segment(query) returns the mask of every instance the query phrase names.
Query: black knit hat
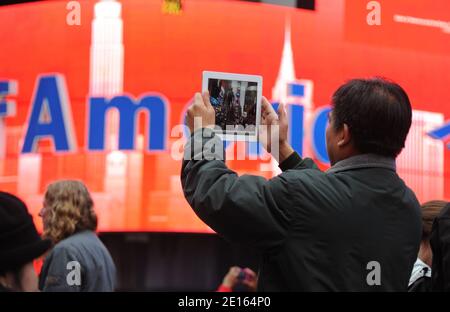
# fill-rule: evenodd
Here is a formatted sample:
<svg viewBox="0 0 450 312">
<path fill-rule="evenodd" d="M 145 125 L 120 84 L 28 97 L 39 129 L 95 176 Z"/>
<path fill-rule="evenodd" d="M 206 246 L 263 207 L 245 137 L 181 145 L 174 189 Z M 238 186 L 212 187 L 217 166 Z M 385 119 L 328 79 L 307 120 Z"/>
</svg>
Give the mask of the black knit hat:
<svg viewBox="0 0 450 312">
<path fill-rule="evenodd" d="M 36 228 L 24 202 L 15 196 L 5 192 L 0 192 L 0 271 L 6 271 L 21 267 L 42 255 L 49 249 L 51 245 L 50 241 L 41 239 L 37 232 Z"/>
</svg>

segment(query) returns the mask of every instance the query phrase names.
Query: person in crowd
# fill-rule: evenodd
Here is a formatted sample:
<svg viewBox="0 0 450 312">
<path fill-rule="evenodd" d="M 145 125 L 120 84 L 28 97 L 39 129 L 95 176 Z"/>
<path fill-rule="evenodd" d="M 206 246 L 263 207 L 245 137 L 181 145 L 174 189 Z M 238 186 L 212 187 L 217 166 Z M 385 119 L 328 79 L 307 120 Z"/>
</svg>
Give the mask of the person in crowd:
<svg viewBox="0 0 450 312">
<path fill-rule="evenodd" d="M 213 100 L 218 101 L 219 96 L 221 89 L 221 85 L 220 80 L 212 79 L 211 78 L 208 82 L 208 89 L 210 92 L 211 102 L 213 105 L 214 107 Z"/>
<path fill-rule="evenodd" d="M 219 80 L 219 90 L 220 88 L 218 99 L 219 99 L 219 103 L 222 104 L 224 103 L 226 93 L 231 89 L 231 82 L 227 80 Z"/>
<path fill-rule="evenodd" d="M 262 100 L 262 124 L 267 126 L 260 129 L 260 139 L 266 149 L 279 163 L 282 173 L 269 180 L 261 176 L 245 175 L 239 176 L 227 167 L 222 142 L 211 128 L 215 123 L 215 115 L 207 92 L 195 94 L 194 102 L 187 111 L 186 122 L 192 134 L 186 145 L 181 174 L 181 181 L 185 197 L 196 214 L 215 231 L 229 241 L 254 247 L 262 256 L 258 282 L 258 291 L 406 291 L 413 266 L 418 254 L 422 231 L 420 204 L 411 190 L 397 174 L 395 160 L 403 148 L 412 122 L 412 108 L 406 92 L 397 84 L 386 79 L 377 77 L 368 79 L 353 79 L 340 86 L 332 96 L 332 106 L 326 131 L 326 149 L 332 167 L 323 173 L 311 159 L 300 157 L 289 144 L 287 114 L 281 103 L 277 114 L 266 98 Z M 193 123 L 194 117 L 202 118 L 202 126 Z M 277 141 L 266 139 L 276 137 Z M 278 142 L 278 148 L 271 149 Z"/>
<path fill-rule="evenodd" d="M 232 116 L 231 122 L 229 124 L 234 126 L 234 127 L 238 126 L 242 126 L 242 120 L 243 122 L 242 113 L 242 109 L 240 101 L 240 88 L 237 88 L 236 91 L 233 91 L 233 100 L 231 104 L 231 108 Z"/>
<path fill-rule="evenodd" d="M 222 283 L 216 292 L 230 292 L 239 290 L 242 291 L 246 291 L 255 292 L 257 288 L 257 276 L 255 272 L 249 268 L 245 268 L 243 269 L 237 266 L 232 266 L 229 270 L 225 277 L 223 279 Z"/>
<path fill-rule="evenodd" d="M 76 292 L 99 291 L 113 291 L 115 287 L 116 271 L 114 263 L 108 251 L 95 233 L 97 226 L 97 217 L 93 207 L 93 201 L 87 188 L 82 182 L 70 180 L 61 180 L 53 183 L 48 186 L 45 196 L 42 210 L 40 212 L 44 226 L 44 236 L 52 241 L 53 249 L 45 258 L 39 281 L 39 288 L 43 291 Z"/>
<path fill-rule="evenodd" d="M 51 246 L 51 242 L 40 237 L 24 202 L 15 196 L 5 192 L 0 192 L 0 292 L 23 291 L 29 292 L 38 291 L 38 278 L 35 269 L 33 265 L 33 261 L 41 257 Z"/>
<path fill-rule="evenodd" d="M 234 84 L 232 82 L 233 100 L 232 105 L 233 119 L 231 124 L 236 127 L 237 126 L 242 126 L 243 116 L 242 117 L 243 109 L 243 105 L 244 101 L 241 102 L 241 93 L 243 98 L 245 94 L 246 93 L 242 94 L 241 91 L 241 82 L 235 81 Z"/>
<path fill-rule="evenodd" d="M 256 103 L 257 93 L 256 88 L 255 86 L 251 86 L 246 90 L 245 95 L 245 102 L 243 110 L 244 111 L 243 116 L 243 123 L 244 127 L 250 126 L 256 124 Z"/>
<path fill-rule="evenodd" d="M 432 227 L 430 241 L 433 256 L 432 261 L 432 291 L 446 292 L 450 292 L 450 202 L 447 202 L 444 208 L 440 212 L 434 220 Z"/>
<path fill-rule="evenodd" d="M 431 281 L 432 271 L 432 252 L 430 243 L 430 239 L 433 222 L 440 212 L 445 206 L 447 202 L 440 200 L 433 200 L 425 203 L 421 206 L 422 212 L 422 237 L 418 257 L 414 265 L 412 273 L 409 282 L 408 291 L 413 292 L 422 292 L 431 291 L 432 287 Z"/>
<path fill-rule="evenodd" d="M 230 101 L 229 94 L 227 98 L 227 91 L 229 88 L 229 82 L 225 80 L 218 80 L 218 86 L 214 87 L 215 88 L 211 87 L 211 91 L 214 92 L 210 94 L 210 99 L 215 111 L 216 118 L 217 122 L 217 125 L 221 127 L 221 129 L 225 130 L 226 126 L 227 110 L 227 106 L 226 101 Z"/>
<path fill-rule="evenodd" d="M 226 127 L 234 126 L 235 122 L 234 98 L 234 94 L 231 88 L 230 87 L 225 93 L 222 109 L 224 115 L 223 124 L 221 125 L 222 129 L 226 130 Z"/>
</svg>

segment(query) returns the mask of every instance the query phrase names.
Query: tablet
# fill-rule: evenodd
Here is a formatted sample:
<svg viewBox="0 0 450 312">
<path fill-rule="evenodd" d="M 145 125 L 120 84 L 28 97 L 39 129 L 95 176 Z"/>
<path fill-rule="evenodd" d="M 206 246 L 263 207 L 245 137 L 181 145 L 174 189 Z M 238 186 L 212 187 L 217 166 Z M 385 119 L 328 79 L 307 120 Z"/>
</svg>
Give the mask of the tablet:
<svg viewBox="0 0 450 312">
<path fill-rule="evenodd" d="M 202 91 L 209 91 L 211 104 L 214 108 L 215 112 L 216 125 L 215 130 L 216 134 L 224 140 L 231 141 L 257 141 L 258 135 L 258 128 L 260 124 L 261 118 L 262 83 L 263 81 L 262 76 L 231 73 L 204 71 L 203 76 Z"/>
</svg>

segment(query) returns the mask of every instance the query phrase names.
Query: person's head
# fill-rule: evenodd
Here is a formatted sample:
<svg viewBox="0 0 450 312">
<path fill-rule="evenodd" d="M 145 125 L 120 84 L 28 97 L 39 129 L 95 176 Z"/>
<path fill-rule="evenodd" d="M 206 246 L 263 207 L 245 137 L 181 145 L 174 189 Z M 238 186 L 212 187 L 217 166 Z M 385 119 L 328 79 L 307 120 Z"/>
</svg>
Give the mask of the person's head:
<svg viewBox="0 0 450 312">
<path fill-rule="evenodd" d="M 332 110 L 329 117 L 329 124 L 326 131 L 327 151 L 332 165 L 341 160 L 359 154 L 371 153 L 393 158 L 397 157 L 403 148 L 411 125 L 412 117 L 412 108 L 406 92 L 397 84 L 382 78 L 373 78 L 369 79 L 353 79 L 338 88 L 332 96 Z"/>
<path fill-rule="evenodd" d="M 231 90 L 227 90 L 224 97 L 224 104 L 222 105 L 226 106 L 230 106 L 230 108 L 233 104 L 233 91 Z"/>
<path fill-rule="evenodd" d="M 245 97 L 244 106 L 249 108 L 250 109 L 256 109 L 257 91 L 257 87 L 255 86 L 251 86 L 249 87 L 248 87 L 245 93 Z"/>
<path fill-rule="evenodd" d="M 431 266 L 432 260 L 432 252 L 430 244 L 430 240 L 432 229 L 433 222 L 440 212 L 448 203 L 448 202 L 440 200 L 434 200 L 423 203 L 421 207 L 422 213 L 422 236 L 420 248 L 419 253 L 419 258 Z"/>
<path fill-rule="evenodd" d="M 422 215 L 422 242 L 429 242 L 431 236 L 432 226 L 434 220 L 440 212 L 448 203 L 447 201 L 439 200 L 432 200 L 427 202 L 426 202 L 421 205 Z"/>
<path fill-rule="evenodd" d="M 40 239 L 32 218 L 24 202 L 12 194 L 0 192 L 0 286 L 11 291 L 38 291 L 38 279 L 32 262 L 43 255 L 51 246 L 51 241 Z"/>
<path fill-rule="evenodd" d="M 71 180 L 63 180 L 52 183 L 48 187 L 45 196 L 42 210 L 39 215 L 42 217 L 44 226 L 44 237 L 48 238 L 55 244 L 68 237 L 78 232 L 88 230 L 95 231 L 97 227 L 97 217 L 93 207 L 93 201 L 87 188 L 82 182 Z"/>
<path fill-rule="evenodd" d="M 221 88 L 225 90 L 225 92 L 228 88 L 229 90 L 229 85 L 230 85 L 229 81 L 225 80 L 220 80 L 220 84 Z"/>
</svg>

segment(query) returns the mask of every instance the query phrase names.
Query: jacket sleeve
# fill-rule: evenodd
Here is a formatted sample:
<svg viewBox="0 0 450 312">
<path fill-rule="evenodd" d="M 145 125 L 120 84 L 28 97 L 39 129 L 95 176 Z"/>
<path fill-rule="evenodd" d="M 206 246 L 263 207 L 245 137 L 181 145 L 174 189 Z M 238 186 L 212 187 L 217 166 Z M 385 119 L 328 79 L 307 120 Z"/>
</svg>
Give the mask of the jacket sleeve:
<svg viewBox="0 0 450 312">
<path fill-rule="evenodd" d="M 294 151 L 290 156 L 281 163 L 280 162 L 279 167 L 283 172 L 292 169 L 296 170 L 309 169 L 315 169 L 320 170 L 311 158 L 301 158 L 299 154 L 295 151 Z"/>
<path fill-rule="evenodd" d="M 40 290 L 46 292 L 77 292 L 81 291 L 81 283 L 83 282 L 82 273 L 83 269 L 77 259 L 75 252 L 73 252 L 68 248 L 60 248 L 56 246 L 45 260 L 40 277 Z"/>
<path fill-rule="evenodd" d="M 270 180 L 257 176 L 247 175 L 239 176 L 225 165 L 222 141 L 211 132 L 211 139 L 206 141 L 200 130 L 195 132 L 185 147 L 185 159 L 182 166 L 181 180 L 184 194 L 188 202 L 198 216 L 215 231 L 229 240 L 253 246 L 259 249 L 268 250 L 280 246 L 288 234 L 290 220 L 289 205 L 289 182 L 287 177 L 282 174 Z M 208 145 L 217 147 L 213 153 L 205 154 Z"/>
</svg>

